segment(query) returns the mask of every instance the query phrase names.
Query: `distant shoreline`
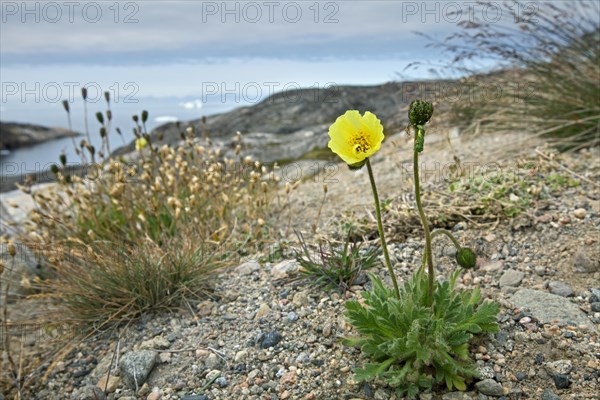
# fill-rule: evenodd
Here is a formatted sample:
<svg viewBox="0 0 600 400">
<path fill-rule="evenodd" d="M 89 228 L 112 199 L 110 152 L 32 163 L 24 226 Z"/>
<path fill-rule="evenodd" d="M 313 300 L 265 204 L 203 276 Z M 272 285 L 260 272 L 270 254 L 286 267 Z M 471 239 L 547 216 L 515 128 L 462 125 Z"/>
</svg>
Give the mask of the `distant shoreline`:
<svg viewBox="0 0 600 400">
<path fill-rule="evenodd" d="M 0 121 L 0 151 L 11 151 L 36 145 L 44 142 L 67 137 L 75 137 L 80 136 L 80 133 L 74 132 L 64 128 L 56 127 L 48 127 L 40 125 Z"/>
</svg>

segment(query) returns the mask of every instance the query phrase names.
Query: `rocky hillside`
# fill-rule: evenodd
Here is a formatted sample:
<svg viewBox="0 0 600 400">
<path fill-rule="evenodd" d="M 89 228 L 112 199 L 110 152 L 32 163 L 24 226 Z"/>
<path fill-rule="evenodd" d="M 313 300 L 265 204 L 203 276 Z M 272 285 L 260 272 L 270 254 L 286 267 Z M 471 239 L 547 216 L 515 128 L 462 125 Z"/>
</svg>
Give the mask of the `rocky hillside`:
<svg viewBox="0 0 600 400">
<path fill-rule="evenodd" d="M 177 144 L 181 139 L 181 132 L 190 127 L 194 128 L 198 136 L 207 135 L 218 145 L 228 148 L 228 142 L 239 130 L 243 135 L 244 154 L 249 154 L 264 162 L 295 159 L 304 155 L 312 150 L 325 148 L 328 140 L 327 133 L 328 126 L 340 115 L 349 109 L 357 109 L 363 112 L 367 110 L 376 110 L 377 115 L 386 125 L 386 132 L 401 130 L 407 125 L 406 109 L 411 99 L 425 95 L 445 84 L 452 84 L 452 81 L 429 81 L 425 82 L 390 82 L 382 85 L 370 86 L 335 86 L 325 89 L 301 89 L 274 94 L 256 105 L 238 108 L 232 111 L 180 124 L 168 123 L 157 128 L 150 134 L 155 143 Z M 133 142 L 127 146 L 117 150 L 115 154 L 124 154 L 134 150 Z"/>
<path fill-rule="evenodd" d="M 30 146 L 47 141 L 60 138 L 77 136 L 79 134 L 62 128 L 53 128 L 42 126 L 29 124 L 0 122 L 0 150 L 13 150 L 20 147 Z"/>
</svg>

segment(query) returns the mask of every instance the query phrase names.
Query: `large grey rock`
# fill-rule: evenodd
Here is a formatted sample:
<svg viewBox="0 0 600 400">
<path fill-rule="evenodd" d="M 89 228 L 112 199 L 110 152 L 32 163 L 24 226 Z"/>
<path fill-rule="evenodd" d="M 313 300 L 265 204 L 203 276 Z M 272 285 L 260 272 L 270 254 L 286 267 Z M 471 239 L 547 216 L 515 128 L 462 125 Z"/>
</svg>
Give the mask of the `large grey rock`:
<svg viewBox="0 0 600 400">
<path fill-rule="evenodd" d="M 534 317 L 544 323 L 550 323 L 555 320 L 561 323 L 568 323 L 578 325 L 583 325 L 592 326 L 591 322 L 579 308 L 578 306 L 571 302 L 566 298 L 545 292 L 529 289 L 520 289 L 510 299 L 513 304 L 517 307 L 530 309 Z"/>
<path fill-rule="evenodd" d="M 105 400 L 106 397 L 103 391 L 99 388 L 95 386 L 87 386 L 80 388 L 73 392 L 71 396 L 71 400 Z"/>
<path fill-rule="evenodd" d="M 235 268 L 235 273 L 239 275 L 251 275 L 252 273 L 260 270 L 260 265 L 258 262 L 254 261 L 247 261 Z"/>
<path fill-rule="evenodd" d="M 23 277 L 28 278 L 30 282 L 34 276 L 44 277 L 40 255 L 33 252 L 21 243 L 15 242 L 16 255 L 13 258 L 8 252 L 8 248 L 6 243 L 0 243 L 0 260 L 5 267 L 0 282 L 0 289 L 1 293 L 5 293 L 7 284 L 10 284 L 7 299 L 10 304 L 26 295 L 30 294 L 31 289 L 21 284 Z M 0 305 L 3 304 L 5 297 L 0 295 Z"/>
<path fill-rule="evenodd" d="M 503 395 L 503 389 L 501 384 L 492 379 L 485 379 L 475 384 L 476 389 L 482 394 L 490 396 L 499 397 Z"/>
<path fill-rule="evenodd" d="M 560 296 L 565 297 L 569 297 L 574 295 L 574 292 L 572 288 L 563 282 L 557 281 L 552 281 L 548 284 L 548 288 L 551 293 Z"/>
<path fill-rule="evenodd" d="M 142 350 L 144 351 L 130 352 L 123 355 L 119 363 L 119 369 L 124 382 L 131 388 L 136 390 L 143 385 L 157 361 L 157 352 L 149 350 Z"/>
<path fill-rule="evenodd" d="M 273 266 L 271 270 L 272 275 L 274 280 L 287 278 L 290 275 L 298 271 L 299 265 L 296 260 L 284 260 Z"/>
<path fill-rule="evenodd" d="M 600 270 L 600 259 L 593 260 L 587 253 L 580 249 L 576 251 L 571 260 L 573 271 L 579 273 L 592 273 Z"/>
<path fill-rule="evenodd" d="M 547 362 L 544 365 L 544 367 L 548 373 L 552 376 L 557 374 L 561 374 L 566 375 L 570 373 L 572 369 L 572 364 L 570 360 L 557 360 L 559 361 Z"/>
<path fill-rule="evenodd" d="M 500 287 L 510 286 L 515 287 L 513 286 L 518 286 L 520 284 L 524 277 L 524 273 L 520 271 L 512 270 L 507 270 L 502 276 L 499 281 L 499 282 Z"/>
<path fill-rule="evenodd" d="M 35 206 L 31 196 L 20 191 L 20 190 L 0 194 L 0 236 L 5 235 L 13 240 L 16 251 L 14 259 L 8 252 L 7 243 L 0 243 L 0 260 L 5 264 L 5 271 L 0 282 L 0 290 L 4 293 L 7 281 L 12 277 L 10 281 L 9 303 L 22 296 L 29 294 L 28 289 L 21 285 L 21 277 L 27 277 L 30 281 L 35 277 L 46 278 L 45 272 L 42 267 L 44 256 L 52 253 L 53 249 L 32 249 L 15 239 L 26 233 L 23 227 L 29 217 L 29 213 Z M 37 185 L 35 190 L 49 190 L 49 185 Z M 0 296 L 0 305 L 3 301 L 3 296 Z"/>
<path fill-rule="evenodd" d="M 560 400 L 560 397 L 553 393 L 552 389 L 548 388 L 546 388 L 543 393 L 541 399 L 544 400 Z"/>
</svg>

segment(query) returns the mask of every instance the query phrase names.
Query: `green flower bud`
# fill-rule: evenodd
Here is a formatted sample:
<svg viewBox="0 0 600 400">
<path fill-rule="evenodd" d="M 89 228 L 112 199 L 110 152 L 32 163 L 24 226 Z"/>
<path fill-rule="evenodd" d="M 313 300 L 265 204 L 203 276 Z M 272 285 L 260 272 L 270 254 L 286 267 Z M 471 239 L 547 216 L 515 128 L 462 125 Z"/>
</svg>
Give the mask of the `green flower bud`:
<svg viewBox="0 0 600 400">
<path fill-rule="evenodd" d="M 135 123 L 138 123 L 139 119 L 138 115 L 133 115 L 132 118 Z"/>
<path fill-rule="evenodd" d="M 106 128 L 105 127 L 101 127 L 100 130 L 100 134 L 101 138 L 105 138 L 107 134 Z"/>
<path fill-rule="evenodd" d="M 57 165 L 56 164 L 52 164 L 50 167 L 51 172 L 56 175 L 59 171 L 59 169 Z"/>
<path fill-rule="evenodd" d="M 119 135 L 122 135 L 122 132 L 120 128 L 118 127 L 117 126 L 116 131 Z"/>
<path fill-rule="evenodd" d="M 106 113 L 106 114 L 108 121 L 111 121 L 112 119 L 112 112 L 111 110 L 107 110 Z"/>
<path fill-rule="evenodd" d="M 87 89 L 88 88 L 82 87 L 81 91 L 82 97 L 84 101 L 87 99 Z"/>
<path fill-rule="evenodd" d="M 98 121 L 100 124 L 104 124 L 104 117 L 102 113 L 101 112 L 97 112 L 96 115 L 96 117 Z"/>
<path fill-rule="evenodd" d="M 69 102 L 67 100 L 63 100 L 63 102 L 62 103 L 64 108 L 67 113 L 71 112 L 70 111 Z"/>
<path fill-rule="evenodd" d="M 105 99 L 107 103 L 110 103 L 110 93 L 107 91 L 105 91 L 104 94 Z"/>
<path fill-rule="evenodd" d="M 410 122 L 413 126 L 422 125 L 426 124 L 430 119 L 433 113 L 433 107 L 432 103 L 426 101 L 420 100 L 415 100 L 410 103 L 408 116 Z"/>
<path fill-rule="evenodd" d="M 144 110 L 143 110 L 141 114 L 141 118 L 143 123 L 145 123 L 147 121 L 148 117 L 148 111 Z"/>
<path fill-rule="evenodd" d="M 458 264 L 462 267 L 466 269 L 471 269 L 475 267 L 476 263 L 476 256 L 474 252 L 469 248 L 463 247 L 458 250 L 456 254 L 456 260 Z"/>
<path fill-rule="evenodd" d="M 66 155 L 64 154 L 60 154 L 59 159 L 62 165 L 65 166 L 67 161 Z"/>
</svg>

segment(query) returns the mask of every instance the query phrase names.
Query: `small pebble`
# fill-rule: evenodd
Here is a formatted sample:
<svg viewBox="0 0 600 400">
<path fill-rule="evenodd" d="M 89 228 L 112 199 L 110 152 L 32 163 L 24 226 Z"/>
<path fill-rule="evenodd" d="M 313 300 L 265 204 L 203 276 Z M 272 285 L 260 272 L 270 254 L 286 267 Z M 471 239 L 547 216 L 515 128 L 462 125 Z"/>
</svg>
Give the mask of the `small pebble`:
<svg viewBox="0 0 600 400">
<path fill-rule="evenodd" d="M 567 375 L 561 374 L 557 374 L 553 376 L 553 378 L 554 382 L 557 389 L 565 389 L 569 387 L 570 385 L 569 377 Z"/>
<path fill-rule="evenodd" d="M 287 314 L 287 321 L 290 323 L 297 321 L 299 318 L 298 314 L 292 311 Z"/>
<path fill-rule="evenodd" d="M 586 215 L 586 210 L 583 208 L 578 208 L 573 211 L 573 216 L 576 218 L 580 219 L 584 219 Z"/>
<path fill-rule="evenodd" d="M 531 322 L 531 318 L 529 317 L 524 317 L 519 320 L 519 323 L 523 325 L 527 324 Z"/>
<path fill-rule="evenodd" d="M 555 394 L 554 393 L 550 388 L 546 388 L 543 393 L 541 399 L 544 400 L 560 400 L 560 397 Z"/>
<path fill-rule="evenodd" d="M 227 386 L 228 384 L 228 382 L 226 378 L 221 376 L 215 380 L 215 384 L 222 388 Z"/>
</svg>

